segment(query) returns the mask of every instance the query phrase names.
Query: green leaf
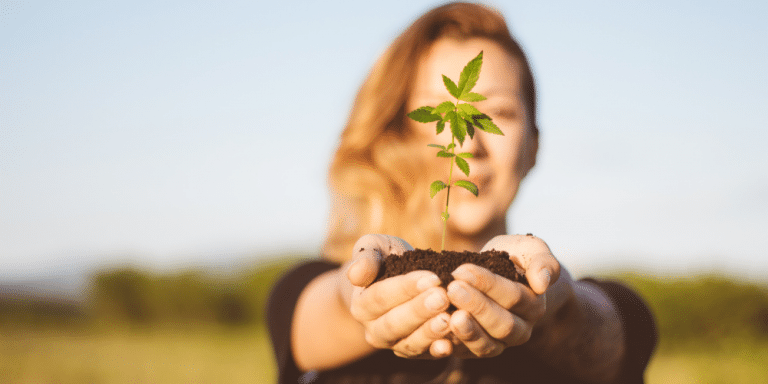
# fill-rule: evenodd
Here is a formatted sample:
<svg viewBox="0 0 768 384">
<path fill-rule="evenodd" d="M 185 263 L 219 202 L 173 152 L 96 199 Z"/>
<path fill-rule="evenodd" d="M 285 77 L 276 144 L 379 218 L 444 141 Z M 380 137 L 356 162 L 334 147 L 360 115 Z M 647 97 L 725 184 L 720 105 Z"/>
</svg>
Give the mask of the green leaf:
<svg viewBox="0 0 768 384">
<path fill-rule="evenodd" d="M 441 120 L 437 122 L 436 133 L 439 134 L 442 132 L 443 132 L 445 125 L 445 120 Z"/>
<path fill-rule="evenodd" d="M 465 175 L 469 176 L 470 168 L 469 170 L 469 165 L 466 160 L 460 157 L 456 157 L 455 160 L 457 165 L 460 169 Z"/>
<path fill-rule="evenodd" d="M 425 106 L 417 109 L 408 113 L 408 117 L 418 122 L 427 123 L 440 120 L 442 117 L 434 113 L 435 108 L 427 106 Z"/>
<path fill-rule="evenodd" d="M 450 111 L 454 110 L 456 107 L 454 103 L 450 101 L 445 101 L 436 107 L 435 111 L 440 114 L 443 114 Z"/>
<path fill-rule="evenodd" d="M 454 112 L 451 119 L 451 132 L 454 137 L 458 140 L 460 145 L 462 145 L 465 139 L 466 133 L 466 124 L 465 120 L 461 118 Z"/>
<path fill-rule="evenodd" d="M 455 156 L 453 153 L 447 152 L 443 150 L 442 150 L 437 153 L 437 157 L 450 158 Z"/>
<path fill-rule="evenodd" d="M 455 148 L 456 145 L 454 143 L 450 143 L 446 148 L 446 150 L 450 150 L 454 148 Z"/>
<path fill-rule="evenodd" d="M 444 150 L 446 150 L 446 147 L 442 145 L 436 144 L 428 144 L 429 147 L 433 147 L 438 148 Z"/>
<path fill-rule="evenodd" d="M 460 100 L 470 102 L 475 102 L 482 101 L 487 99 L 486 97 L 480 94 L 472 92 L 467 92 L 457 98 Z"/>
<path fill-rule="evenodd" d="M 472 193 L 476 196 L 478 196 L 479 192 L 478 187 L 474 184 L 471 182 L 464 180 L 459 180 L 454 183 L 458 186 L 466 189 Z"/>
<path fill-rule="evenodd" d="M 482 51 L 465 66 L 460 75 L 458 86 L 458 92 L 461 97 L 466 93 L 470 92 L 475 85 L 479 77 L 480 71 L 482 64 L 482 59 L 483 53 Z"/>
<path fill-rule="evenodd" d="M 458 99 L 459 97 L 458 87 L 457 86 L 451 79 L 444 75 L 442 75 L 444 84 L 446 88 L 452 96 Z"/>
<path fill-rule="evenodd" d="M 469 135 L 470 139 L 473 139 L 475 131 L 474 126 L 474 124 L 469 120 L 466 121 L 467 125 L 467 134 Z"/>
<path fill-rule="evenodd" d="M 448 112 L 443 116 L 442 121 L 448 123 L 446 122 L 451 122 L 454 117 L 458 115 L 457 114 L 455 111 L 452 110 Z"/>
<path fill-rule="evenodd" d="M 430 194 L 431 198 L 435 198 L 434 197 L 438 192 L 447 187 L 447 186 L 444 182 L 437 180 L 439 181 L 434 181 L 430 186 Z"/>
<path fill-rule="evenodd" d="M 503 135 L 502 131 L 495 125 L 490 118 L 486 117 L 474 120 L 477 125 L 478 123 L 478 128 L 486 132 L 499 135 Z"/>
<path fill-rule="evenodd" d="M 469 116 L 475 116 L 482 115 L 484 114 L 472 105 L 466 103 L 462 103 L 458 105 L 458 109 L 463 112 Z"/>
<path fill-rule="evenodd" d="M 461 153 L 457 154 L 458 157 L 463 158 L 474 158 L 474 155 L 472 153 L 466 152 Z"/>
</svg>

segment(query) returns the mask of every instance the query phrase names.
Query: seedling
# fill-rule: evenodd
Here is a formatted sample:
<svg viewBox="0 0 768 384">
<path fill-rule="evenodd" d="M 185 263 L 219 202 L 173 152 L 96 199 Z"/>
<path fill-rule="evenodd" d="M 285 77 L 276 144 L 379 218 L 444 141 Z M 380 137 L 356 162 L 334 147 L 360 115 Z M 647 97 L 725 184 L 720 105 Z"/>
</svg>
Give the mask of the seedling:
<svg viewBox="0 0 768 384">
<path fill-rule="evenodd" d="M 436 122 L 436 132 L 439 136 L 445 128 L 446 123 L 450 123 L 451 141 L 448 145 L 432 144 L 427 145 L 438 149 L 436 156 L 450 161 L 447 183 L 440 180 L 433 181 L 430 186 L 430 195 L 433 199 L 436 194 L 446 188 L 446 196 L 445 211 L 441 214 L 443 225 L 441 252 L 445 247 L 445 242 L 447 223 L 449 216 L 448 209 L 451 186 L 462 187 L 478 197 L 479 191 L 478 186 L 467 180 L 453 180 L 452 176 L 454 164 L 468 177 L 470 173 L 470 168 L 468 163 L 465 159 L 474 157 L 471 152 L 456 153 L 456 141 L 461 148 L 468 135 L 470 141 L 475 136 L 475 129 L 498 135 L 503 135 L 502 131 L 494 124 L 489 116 L 481 112 L 469 103 L 487 100 L 483 95 L 471 91 L 477 83 L 481 69 L 483 52 L 481 51 L 475 58 L 469 61 L 460 74 L 458 85 L 446 76 L 442 75 L 443 81 L 447 90 L 457 100 L 441 102 L 437 107 L 425 106 L 416 109 L 408 114 L 411 119 L 424 123 Z"/>
</svg>

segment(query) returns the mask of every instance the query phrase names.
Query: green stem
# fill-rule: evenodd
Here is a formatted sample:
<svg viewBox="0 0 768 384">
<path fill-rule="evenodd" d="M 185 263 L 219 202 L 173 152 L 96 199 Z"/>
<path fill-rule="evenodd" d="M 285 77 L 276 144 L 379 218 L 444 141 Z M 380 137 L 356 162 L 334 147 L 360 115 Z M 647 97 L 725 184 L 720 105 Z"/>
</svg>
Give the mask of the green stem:
<svg viewBox="0 0 768 384">
<path fill-rule="evenodd" d="M 443 227 L 441 243 L 441 253 L 445 248 L 445 243 L 447 228 L 448 214 L 448 210 L 450 195 L 450 191 L 452 184 L 452 174 L 454 166 L 455 160 L 455 137 L 452 129 L 451 134 L 451 143 L 453 145 L 450 151 L 454 156 L 451 156 L 449 172 L 449 176 L 447 186 L 447 193 L 446 200 L 445 211 L 443 215 Z M 459 100 L 457 99 L 457 107 L 453 110 L 458 111 L 458 106 Z"/>
<path fill-rule="evenodd" d="M 455 160 L 454 159 L 455 156 L 451 156 L 451 161 L 449 173 L 445 211 L 443 217 L 443 229 L 441 247 L 441 253 L 445 248 L 445 241 L 447 228 L 448 214 L 448 208 L 450 196 L 450 192 L 452 184 L 452 173 L 454 165 Z M 455 153 L 455 147 L 451 149 L 451 154 Z M 451 143 L 454 143 L 453 138 Z"/>
</svg>

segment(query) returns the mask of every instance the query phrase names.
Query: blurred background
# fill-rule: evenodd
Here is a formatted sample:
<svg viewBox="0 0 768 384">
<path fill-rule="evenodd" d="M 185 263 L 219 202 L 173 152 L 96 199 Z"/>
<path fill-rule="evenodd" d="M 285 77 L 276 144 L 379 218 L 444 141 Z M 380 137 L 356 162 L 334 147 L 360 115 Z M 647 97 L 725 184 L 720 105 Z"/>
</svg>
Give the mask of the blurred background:
<svg viewBox="0 0 768 384">
<path fill-rule="evenodd" d="M 274 382 L 274 366 L 263 323 L 263 304 L 273 280 L 297 261 L 318 256 L 329 207 L 325 170 L 357 90 L 376 58 L 407 25 L 440 2 L 418 0 L 377 2 L 342 1 L 120 2 L 0 1 L 0 383 Z M 576 276 L 611 276 L 637 288 L 655 312 L 663 339 L 648 372 L 649 383 L 768 382 L 768 107 L 768 3 L 700 1 L 588 2 L 549 1 L 536 3 L 498 0 L 486 3 L 500 10 L 529 56 L 538 85 L 542 137 L 537 166 L 526 180 L 508 218 L 512 232 L 533 233 L 546 240 L 561 262 Z"/>
</svg>

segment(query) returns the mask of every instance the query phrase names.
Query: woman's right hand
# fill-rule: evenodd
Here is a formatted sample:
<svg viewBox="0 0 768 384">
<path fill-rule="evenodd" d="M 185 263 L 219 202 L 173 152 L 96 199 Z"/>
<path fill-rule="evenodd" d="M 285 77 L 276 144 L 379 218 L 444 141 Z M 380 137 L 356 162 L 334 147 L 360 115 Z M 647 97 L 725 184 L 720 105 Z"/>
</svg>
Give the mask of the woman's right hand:
<svg viewBox="0 0 768 384">
<path fill-rule="evenodd" d="M 352 289 L 342 296 L 353 317 L 365 327 L 365 340 L 372 346 L 381 349 L 392 349 L 397 356 L 408 358 L 440 358 L 450 355 L 454 345 L 448 340 L 450 316 L 445 312 L 449 305 L 446 290 L 440 286 L 440 279 L 431 271 L 416 271 L 382 280 L 373 284 L 384 258 L 393 255 L 398 255 L 413 248 L 403 240 L 393 236 L 381 235 L 365 235 L 355 243 L 352 261 L 347 268 L 346 274 Z"/>
</svg>

